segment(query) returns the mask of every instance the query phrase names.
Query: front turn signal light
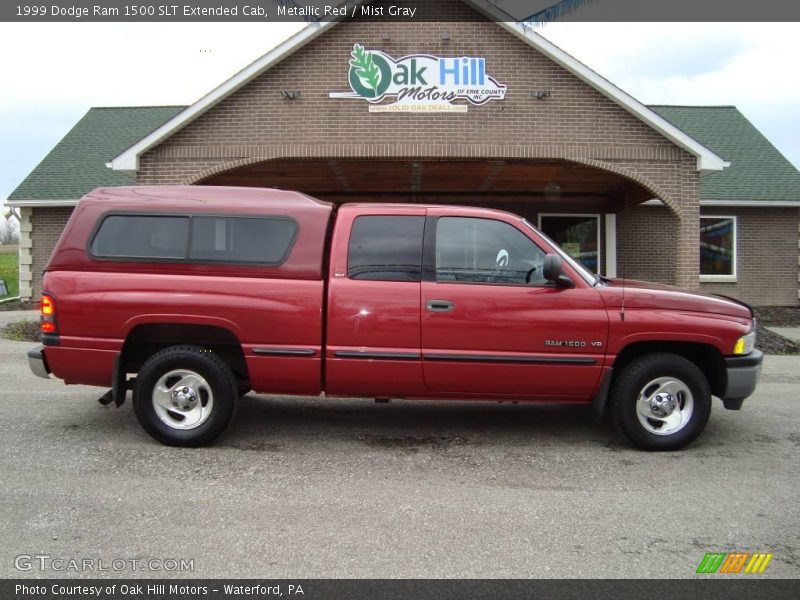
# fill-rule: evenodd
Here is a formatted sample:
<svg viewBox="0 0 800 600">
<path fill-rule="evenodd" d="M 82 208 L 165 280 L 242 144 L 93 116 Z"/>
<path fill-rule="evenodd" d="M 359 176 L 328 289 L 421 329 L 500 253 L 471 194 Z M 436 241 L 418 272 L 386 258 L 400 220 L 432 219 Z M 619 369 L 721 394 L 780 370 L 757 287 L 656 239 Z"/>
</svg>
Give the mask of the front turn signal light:
<svg viewBox="0 0 800 600">
<path fill-rule="evenodd" d="M 733 354 L 738 355 L 745 355 L 751 353 L 755 347 L 756 336 L 755 329 L 746 335 L 738 339 L 733 350 Z"/>
</svg>

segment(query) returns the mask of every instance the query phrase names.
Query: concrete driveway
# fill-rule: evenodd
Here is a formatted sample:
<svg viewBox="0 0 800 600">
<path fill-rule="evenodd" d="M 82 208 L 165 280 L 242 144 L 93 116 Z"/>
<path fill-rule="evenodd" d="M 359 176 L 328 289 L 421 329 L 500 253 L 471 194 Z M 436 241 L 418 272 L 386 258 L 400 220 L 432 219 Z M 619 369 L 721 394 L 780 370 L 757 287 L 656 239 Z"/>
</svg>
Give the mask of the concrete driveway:
<svg viewBox="0 0 800 600">
<path fill-rule="evenodd" d="M 690 578 L 706 552 L 771 552 L 775 555 L 762 577 L 800 577 L 800 505 L 796 498 L 800 475 L 800 358 L 768 356 L 758 392 L 739 413 L 724 411 L 717 400 L 706 434 L 685 452 L 655 454 L 627 449 L 608 428 L 593 424 L 586 408 L 465 403 L 334 401 L 246 396 L 234 424 L 215 447 L 193 450 L 160 447 L 141 430 L 128 403 L 119 410 L 96 403 L 103 390 L 38 379 L 30 374 L 23 354 L 32 345 L 2 340 L 0 396 L 0 576 L 251 577 L 515 577 Z M 15 557 L 35 554 L 64 559 L 92 559 L 95 565 L 126 565 L 101 572 L 16 570 Z M 142 569 L 138 560 L 191 560 L 192 571 Z"/>
</svg>

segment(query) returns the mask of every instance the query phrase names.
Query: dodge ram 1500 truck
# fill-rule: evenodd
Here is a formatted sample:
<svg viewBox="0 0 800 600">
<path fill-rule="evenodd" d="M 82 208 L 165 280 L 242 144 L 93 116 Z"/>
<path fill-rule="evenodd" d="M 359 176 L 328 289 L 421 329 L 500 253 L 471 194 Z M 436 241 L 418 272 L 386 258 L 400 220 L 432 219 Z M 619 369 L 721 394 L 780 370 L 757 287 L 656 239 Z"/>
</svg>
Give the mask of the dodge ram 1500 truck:
<svg viewBox="0 0 800 600">
<path fill-rule="evenodd" d="M 763 356 L 755 345 L 754 318 L 750 307 L 731 299 L 636 281 L 602 278 L 589 272 L 527 221 L 513 214 L 484 208 L 366 203 L 337 206 L 294 192 L 268 189 L 183 186 L 99 188 L 79 201 L 46 267 L 41 304 L 42 346 L 28 352 L 30 367 L 37 375 L 110 388 L 100 402 L 121 405 L 130 389 L 136 417 L 152 436 L 167 445 L 198 446 L 214 441 L 232 420 L 239 395 L 248 392 L 313 396 L 577 403 L 591 405 L 596 419 L 608 415 L 626 440 L 644 449 L 669 450 L 683 447 L 699 435 L 709 419 L 713 394 L 729 409 L 737 410 L 755 388 Z"/>
</svg>

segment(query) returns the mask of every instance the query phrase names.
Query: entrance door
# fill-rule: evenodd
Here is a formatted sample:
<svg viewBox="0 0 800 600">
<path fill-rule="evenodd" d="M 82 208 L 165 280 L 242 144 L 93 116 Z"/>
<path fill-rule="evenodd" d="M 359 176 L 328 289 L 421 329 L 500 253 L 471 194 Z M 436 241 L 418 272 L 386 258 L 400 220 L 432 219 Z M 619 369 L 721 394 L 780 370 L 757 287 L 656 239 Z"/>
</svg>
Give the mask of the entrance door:
<svg viewBox="0 0 800 600">
<path fill-rule="evenodd" d="M 592 215 L 548 214 L 539 214 L 539 225 L 540 229 L 574 259 L 578 261 L 593 273 L 601 273 L 600 234 L 600 216 L 596 214 Z"/>
<path fill-rule="evenodd" d="M 523 232 L 521 223 L 496 219 L 449 216 L 447 208 L 428 210 L 421 300 L 423 365 L 425 384 L 431 392 L 495 396 L 499 395 L 583 399 L 588 398 L 599 379 L 608 333 L 608 318 L 598 292 L 575 272 L 569 271 L 576 284 L 572 289 L 558 288 L 546 282 L 541 274 L 545 251 L 533 241 L 533 230 Z"/>
</svg>

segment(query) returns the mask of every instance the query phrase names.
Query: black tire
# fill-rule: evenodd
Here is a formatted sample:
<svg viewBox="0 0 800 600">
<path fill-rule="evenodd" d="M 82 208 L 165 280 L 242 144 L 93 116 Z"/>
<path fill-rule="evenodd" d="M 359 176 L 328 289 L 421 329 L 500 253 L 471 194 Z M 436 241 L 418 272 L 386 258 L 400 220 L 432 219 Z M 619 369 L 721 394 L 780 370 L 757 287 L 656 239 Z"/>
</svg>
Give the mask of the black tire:
<svg viewBox="0 0 800 600">
<path fill-rule="evenodd" d="M 695 364 L 683 357 L 669 353 L 655 353 L 646 355 L 633 361 L 623 368 L 613 383 L 611 391 L 611 418 L 617 432 L 635 446 L 643 449 L 655 451 L 668 451 L 681 449 L 696 439 L 705 428 L 711 412 L 711 394 L 709 384 L 704 374 Z M 676 395 L 676 408 L 685 407 L 687 402 L 691 401 L 690 415 L 683 419 L 683 424 L 672 433 L 654 434 L 640 419 L 637 404 L 640 394 L 655 389 L 649 385 L 660 378 L 671 378 L 686 387 L 692 396 L 683 392 Z M 652 428 L 659 429 L 667 425 L 657 419 L 648 419 L 644 416 L 644 421 Z"/>
<path fill-rule="evenodd" d="M 239 395 L 236 379 L 227 364 L 212 352 L 196 346 L 180 345 L 163 349 L 150 357 L 142 366 L 137 376 L 133 394 L 133 403 L 136 416 L 140 423 L 149 434 L 161 443 L 172 446 L 197 447 L 210 443 L 224 431 L 234 416 Z M 197 401 L 202 403 L 202 395 L 211 396 L 211 405 L 207 415 L 199 425 L 190 429 L 179 429 L 166 423 L 163 417 L 159 416 L 154 399 L 154 390 L 160 379 L 175 370 L 189 371 L 202 377 L 208 385 L 196 395 Z M 180 413 L 175 410 L 175 415 L 179 417 Z"/>
</svg>

